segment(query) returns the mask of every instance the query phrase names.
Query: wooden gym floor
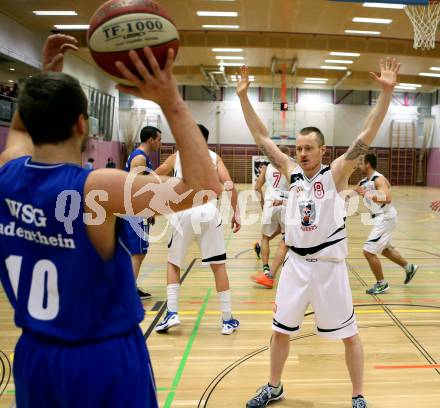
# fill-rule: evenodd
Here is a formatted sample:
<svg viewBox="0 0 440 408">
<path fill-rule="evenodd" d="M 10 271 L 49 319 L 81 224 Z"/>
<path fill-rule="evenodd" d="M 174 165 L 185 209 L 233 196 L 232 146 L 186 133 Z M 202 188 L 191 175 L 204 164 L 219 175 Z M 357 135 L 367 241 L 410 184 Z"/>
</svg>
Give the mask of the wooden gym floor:
<svg viewBox="0 0 440 408">
<path fill-rule="evenodd" d="M 237 235 L 225 233 L 229 259 L 227 263 L 233 296 L 233 310 L 241 325 L 239 331 L 230 336 L 221 336 L 219 306 L 210 269 L 201 265 L 196 245 L 192 245 L 187 261 L 180 301 L 181 326 L 162 336 L 151 330 L 163 309 L 166 292 L 165 263 L 167 253 L 166 238 L 152 245 L 141 272 L 140 284 L 153 293 L 153 299 L 144 303 L 147 313 L 141 328 L 146 334 L 155 372 L 161 407 L 177 407 L 242 408 L 258 387 L 267 381 L 269 362 L 268 344 L 271 333 L 272 310 L 275 291 L 254 287 L 249 279 L 261 266 L 251 249 L 253 243 L 259 236 L 260 227 L 256 225 L 244 226 Z M 420 265 L 419 272 L 409 286 L 403 285 L 404 271 L 388 261 L 384 261 L 384 270 L 392 289 L 386 294 L 375 297 L 365 294 L 365 289 L 373 283 L 373 277 L 362 254 L 362 245 L 371 227 L 360 224 L 360 214 L 353 215 L 348 221 L 350 255 L 347 259 L 356 312 L 365 349 L 365 393 L 372 408 L 438 408 L 440 403 L 440 216 L 431 212 L 428 203 L 440 197 L 440 189 L 412 187 L 395 187 L 393 191 L 394 203 L 399 213 L 399 224 L 394 236 L 394 244 L 409 261 Z M 302 332 L 292 339 L 291 351 L 283 377 L 286 399 L 273 406 L 302 408 L 321 407 L 350 407 L 351 389 L 344 362 L 344 350 L 341 342 L 323 339 L 313 334 L 313 315 L 305 319 Z M 0 288 L 0 377 L 1 407 L 8 407 L 14 402 L 14 385 L 12 379 L 7 383 L 14 346 L 19 333 L 13 324 L 11 308 Z M 250 207 L 250 213 L 258 213 L 257 203 Z M 278 242 L 276 238 L 272 246 L 273 251 Z"/>
</svg>

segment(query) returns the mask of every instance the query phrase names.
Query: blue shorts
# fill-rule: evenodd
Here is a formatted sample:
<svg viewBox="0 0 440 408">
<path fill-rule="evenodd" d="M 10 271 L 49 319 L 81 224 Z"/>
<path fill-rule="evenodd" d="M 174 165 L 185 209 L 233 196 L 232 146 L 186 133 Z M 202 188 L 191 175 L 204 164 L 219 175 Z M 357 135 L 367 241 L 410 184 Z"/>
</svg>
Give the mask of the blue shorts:
<svg viewBox="0 0 440 408">
<path fill-rule="evenodd" d="M 26 331 L 22 334 L 16 346 L 14 358 L 13 369 L 16 391 L 17 408 L 154 408 L 158 408 L 155 382 L 147 348 L 141 331 L 139 327 L 128 334 L 92 343 L 76 344 L 61 343 L 39 337 Z"/>
<path fill-rule="evenodd" d="M 149 230 L 149 226 L 148 222 L 144 218 L 136 217 L 130 217 L 131 223 L 128 221 L 128 217 L 124 217 L 122 220 L 121 238 L 129 251 L 131 255 L 147 254 L 149 245 L 148 238 Z M 132 223 L 134 226 L 133 228 Z"/>
</svg>

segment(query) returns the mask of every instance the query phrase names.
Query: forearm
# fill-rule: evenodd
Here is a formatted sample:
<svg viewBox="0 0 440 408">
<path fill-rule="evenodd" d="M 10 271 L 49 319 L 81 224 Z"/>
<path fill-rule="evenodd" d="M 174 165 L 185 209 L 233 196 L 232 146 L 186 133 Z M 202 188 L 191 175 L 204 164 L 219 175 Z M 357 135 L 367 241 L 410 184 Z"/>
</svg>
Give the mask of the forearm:
<svg viewBox="0 0 440 408">
<path fill-rule="evenodd" d="M 254 188 L 254 192 L 255 190 L 257 194 L 260 201 L 260 204 L 262 208 L 264 204 L 264 194 L 262 189 L 260 188 Z"/>
<path fill-rule="evenodd" d="M 179 95 L 174 103 L 161 107 L 167 120 L 176 141 L 177 149 L 180 155 L 184 182 L 192 186 L 197 189 L 209 189 L 215 191 L 218 195 L 221 191 L 221 188 L 216 171 L 211 161 L 207 145 L 200 132 L 186 105 L 183 101 Z"/>
<path fill-rule="evenodd" d="M 257 145 L 263 144 L 265 140 L 270 140 L 267 128 L 261 120 L 255 111 L 247 95 L 244 95 L 239 98 L 246 123 Z"/>
<path fill-rule="evenodd" d="M 237 214 L 238 212 L 238 193 L 236 188 L 235 185 L 234 185 L 231 190 L 230 194 L 231 194 L 230 198 L 232 209 L 233 207 L 234 214 Z"/>
<path fill-rule="evenodd" d="M 33 153 L 33 145 L 32 140 L 25 127 L 19 115 L 18 110 L 16 110 L 13 116 L 11 124 L 6 141 L 5 150 L 10 149 L 23 152 L 23 155 Z"/>
<path fill-rule="evenodd" d="M 374 140 L 381 125 L 388 111 L 391 102 L 392 96 L 392 91 L 382 91 L 378 99 L 376 104 L 369 114 L 364 124 L 363 129 L 359 137 L 360 140 L 365 144 L 369 146 Z"/>
</svg>

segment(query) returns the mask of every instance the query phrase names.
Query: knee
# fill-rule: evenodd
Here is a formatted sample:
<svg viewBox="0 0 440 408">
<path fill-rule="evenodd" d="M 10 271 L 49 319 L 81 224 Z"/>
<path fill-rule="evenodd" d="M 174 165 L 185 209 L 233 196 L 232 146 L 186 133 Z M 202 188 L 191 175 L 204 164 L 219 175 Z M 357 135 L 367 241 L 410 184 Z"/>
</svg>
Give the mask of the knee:
<svg viewBox="0 0 440 408">
<path fill-rule="evenodd" d="M 344 339 L 343 338 L 343 342 L 346 347 L 352 347 L 357 345 L 360 344 L 360 339 L 358 334 L 355 335 Z"/>
<path fill-rule="evenodd" d="M 291 337 L 287 334 L 282 333 L 277 331 L 273 331 L 272 335 L 271 342 L 289 342 L 290 338 Z"/>
<path fill-rule="evenodd" d="M 373 254 L 369 252 L 364 249 L 363 252 L 364 256 L 367 258 L 373 257 L 374 256 Z"/>
</svg>

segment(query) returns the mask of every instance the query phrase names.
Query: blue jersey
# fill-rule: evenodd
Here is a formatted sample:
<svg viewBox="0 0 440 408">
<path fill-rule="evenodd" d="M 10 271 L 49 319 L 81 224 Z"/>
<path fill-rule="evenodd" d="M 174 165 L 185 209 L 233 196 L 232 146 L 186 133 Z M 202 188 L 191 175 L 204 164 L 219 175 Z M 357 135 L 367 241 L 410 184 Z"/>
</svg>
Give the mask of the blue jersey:
<svg viewBox="0 0 440 408">
<path fill-rule="evenodd" d="M 124 169 L 128 172 L 131 170 L 131 165 L 132 161 L 135 157 L 140 155 L 145 157 L 146 161 L 146 168 L 152 170 L 152 165 L 151 161 L 146 153 L 141 149 L 135 149 L 129 156 L 128 158 Z M 151 171 L 146 171 L 142 173 L 145 174 L 149 174 L 150 172 Z"/>
<path fill-rule="evenodd" d="M 83 200 L 85 183 L 90 171 L 73 164 L 48 165 L 32 162 L 30 157 L 23 157 L 9 162 L 0 169 L 0 279 L 10 302 L 14 308 L 16 325 L 31 332 L 62 341 L 84 342 L 116 336 L 133 330 L 144 317 L 143 309 L 136 291 L 130 255 L 119 233 L 105 239 L 116 239 L 115 252 L 111 260 L 103 261 L 87 236 L 87 226 L 83 220 L 84 213 Z"/>
</svg>

